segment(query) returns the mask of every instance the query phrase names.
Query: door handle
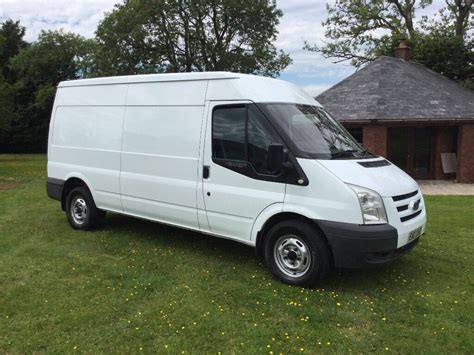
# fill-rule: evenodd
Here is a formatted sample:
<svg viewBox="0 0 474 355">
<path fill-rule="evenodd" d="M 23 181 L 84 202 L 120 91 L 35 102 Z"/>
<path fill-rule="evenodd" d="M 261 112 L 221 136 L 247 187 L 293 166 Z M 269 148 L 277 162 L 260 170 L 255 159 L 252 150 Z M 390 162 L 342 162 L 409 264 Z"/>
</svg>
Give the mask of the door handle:
<svg viewBox="0 0 474 355">
<path fill-rule="evenodd" d="M 203 167 L 203 179 L 208 179 L 210 176 L 210 167 L 205 165 Z"/>
</svg>

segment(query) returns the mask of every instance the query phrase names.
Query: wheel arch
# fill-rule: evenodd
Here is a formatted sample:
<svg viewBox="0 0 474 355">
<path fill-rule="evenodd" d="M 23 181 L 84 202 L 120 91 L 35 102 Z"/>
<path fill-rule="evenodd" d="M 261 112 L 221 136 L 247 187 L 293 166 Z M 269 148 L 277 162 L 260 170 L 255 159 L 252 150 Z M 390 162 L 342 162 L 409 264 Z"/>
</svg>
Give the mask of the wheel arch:
<svg viewBox="0 0 474 355">
<path fill-rule="evenodd" d="M 66 199 L 70 191 L 75 188 L 81 186 L 87 188 L 91 194 L 95 201 L 93 190 L 89 187 L 89 184 L 87 183 L 85 178 L 72 175 L 67 178 L 64 184 L 61 197 L 61 207 L 64 212 L 66 209 Z"/>
<path fill-rule="evenodd" d="M 297 220 L 302 221 L 311 225 L 315 227 L 320 233 L 323 237 L 329 250 L 332 264 L 333 260 L 333 256 L 331 247 L 324 232 L 320 227 L 315 219 L 310 218 L 300 213 L 291 211 L 281 211 L 270 216 L 262 225 L 256 233 L 256 240 L 255 244 L 256 250 L 256 254 L 259 259 L 263 259 L 264 253 L 264 246 L 267 232 L 275 225 L 280 222 L 287 220 Z"/>
</svg>

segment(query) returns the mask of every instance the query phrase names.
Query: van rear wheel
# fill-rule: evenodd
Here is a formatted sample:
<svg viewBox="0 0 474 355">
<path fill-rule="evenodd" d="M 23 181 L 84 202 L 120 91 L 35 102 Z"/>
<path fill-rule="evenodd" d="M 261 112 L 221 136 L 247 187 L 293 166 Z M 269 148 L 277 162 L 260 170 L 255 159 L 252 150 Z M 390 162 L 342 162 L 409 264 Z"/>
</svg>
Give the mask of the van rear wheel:
<svg viewBox="0 0 474 355">
<path fill-rule="evenodd" d="M 98 209 L 93 200 L 91 193 L 86 187 L 80 186 L 71 190 L 67 196 L 66 201 L 66 214 L 68 221 L 72 228 L 80 230 L 89 230 L 95 228 L 103 218 L 105 216 L 105 212 Z"/>
<path fill-rule="evenodd" d="M 307 287 L 313 286 L 326 276 L 330 268 L 330 256 L 328 248 L 324 239 L 320 232 L 313 226 L 307 223 L 295 220 L 281 222 L 272 227 L 268 233 L 265 246 L 265 259 L 273 275 L 279 280 L 292 285 Z"/>
</svg>

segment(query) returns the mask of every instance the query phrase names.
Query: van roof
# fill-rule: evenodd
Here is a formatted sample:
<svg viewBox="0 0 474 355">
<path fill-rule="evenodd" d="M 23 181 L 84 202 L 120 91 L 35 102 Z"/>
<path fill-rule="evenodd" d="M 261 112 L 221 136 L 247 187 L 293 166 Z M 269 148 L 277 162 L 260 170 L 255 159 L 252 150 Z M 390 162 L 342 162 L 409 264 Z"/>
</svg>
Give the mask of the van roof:
<svg viewBox="0 0 474 355">
<path fill-rule="evenodd" d="M 181 81 L 211 80 L 228 79 L 236 79 L 243 76 L 248 76 L 258 78 L 263 78 L 254 75 L 226 72 L 191 72 L 189 73 L 171 73 L 149 74 L 137 75 L 119 76 L 84 79 L 65 81 L 59 83 L 58 87 L 86 86 L 93 85 L 105 85 L 118 84 L 135 83 L 158 82 Z"/>
<path fill-rule="evenodd" d="M 294 84 L 281 80 L 255 75 L 226 72 L 194 72 L 192 73 L 169 73 L 121 76 L 73 80 L 59 83 L 58 88 L 67 90 L 58 90 L 58 97 L 62 97 L 63 101 L 57 99 L 57 104 L 68 102 L 79 102 L 84 105 L 85 97 L 98 95 L 98 98 L 90 98 L 90 100 L 103 103 L 103 92 L 108 90 L 103 86 L 111 86 L 119 91 L 127 84 L 139 84 L 159 82 L 167 83 L 174 82 L 187 82 L 191 84 L 183 86 L 194 93 L 193 87 L 207 81 L 205 93 L 206 100 L 250 100 L 256 102 L 282 102 L 319 105 L 313 98 Z M 106 97 L 115 96 L 108 92 Z M 91 90 L 94 86 L 97 90 Z"/>
</svg>

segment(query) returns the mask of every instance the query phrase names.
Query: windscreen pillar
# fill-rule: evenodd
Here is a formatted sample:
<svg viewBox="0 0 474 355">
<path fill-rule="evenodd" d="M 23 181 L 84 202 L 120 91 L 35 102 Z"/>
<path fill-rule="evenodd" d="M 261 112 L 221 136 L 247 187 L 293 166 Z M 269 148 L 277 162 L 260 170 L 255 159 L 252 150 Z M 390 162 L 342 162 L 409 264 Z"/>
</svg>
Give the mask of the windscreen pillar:
<svg viewBox="0 0 474 355">
<path fill-rule="evenodd" d="M 458 166 L 457 169 L 457 181 L 463 183 L 474 183 L 474 124 L 464 124 L 460 126 L 459 125 L 458 134 L 457 161 Z"/>
<path fill-rule="evenodd" d="M 372 153 L 380 156 L 387 157 L 387 127 L 382 125 L 368 125 L 363 127 L 363 147 Z"/>
</svg>

